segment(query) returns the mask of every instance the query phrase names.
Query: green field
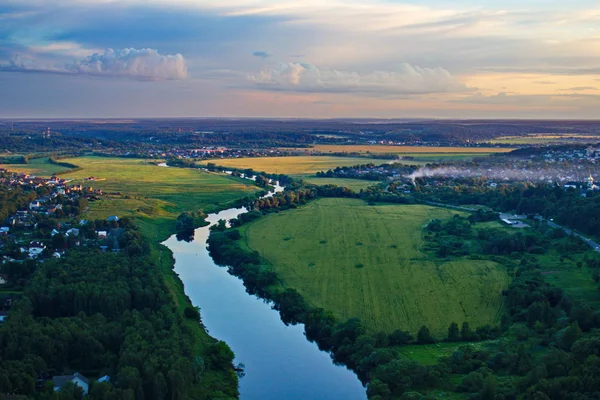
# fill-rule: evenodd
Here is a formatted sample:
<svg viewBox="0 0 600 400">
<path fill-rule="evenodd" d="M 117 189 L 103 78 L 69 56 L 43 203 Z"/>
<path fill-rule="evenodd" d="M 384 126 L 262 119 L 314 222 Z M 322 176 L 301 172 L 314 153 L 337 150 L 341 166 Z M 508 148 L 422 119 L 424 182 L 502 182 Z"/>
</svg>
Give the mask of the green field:
<svg viewBox="0 0 600 400">
<path fill-rule="evenodd" d="M 339 178 L 303 177 L 303 180 L 308 183 L 318 185 L 334 185 L 339 186 L 346 187 L 357 192 L 370 186 L 376 185 L 380 182 L 367 180 L 355 179 Z"/>
<path fill-rule="evenodd" d="M 521 145 L 544 144 L 549 144 L 570 143 L 577 142 L 581 143 L 586 141 L 593 142 L 598 140 L 600 136 L 577 134 L 562 134 L 564 135 L 550 134 L 546 135 L 542 134 L 529 134 L 531 135 L 519 136 L 511 136 L 499 137 L 488 142 L 498 144 Z"/>
<path fill-rule="evenodd" d="M 448 262 L 431 259 L 420 250 L 423 244 L 422 226 L 434 218 L 447 218 L 457 212 L 441 208 L 419 205 L 384 205 L 368 206 L 362 200 L 324 198 L 297 209 L 271 215 L 243 227 L 242 231 L 246 245 L 260 253 L 273 267 L 285 287 L 296 288 L 311 304 L 333 311 L 339 318 L 360 317 L 371 330 L 391 331 L 402 328 L 415 333 L 423 325 L 427 325 L 438 338 L 443 338 L 450 323 L 467 321 L 474 327 L 497 322 L 502 306 L 502 290 L 507 287 L 509 279 L 504 267 L 489 261 L 460 260 Z"/>
<path fill-rule="evenodd" d="M 30 159 L 28 164 L 8 164 L 0 165 L 0 167 L 5 168 L 10 171 L 20 173 L 27 173 L 38 176 L 43 177 L 49 177 L 56 173 L 61 173 L 69 170 L 69 168 L 54 164 L 50 163 L 48 157 L 44 157 L 42 158 L 34 158 Z"/>
<path fill-rule="evenodd" d="M 211 173 L 193 169 L 159 167 L 141 159 L 94 157 L 80 157 L 62 160 L 82 167 L 79 170 L 64 174 L 63 177 L 73 179 L 73 184 L 79 183 L 101 189 L 108 193 L 120 193 L 106 196 L 100 201 L 91 203 L 90 211 L 85 215 L 89 218 L 105 218 L 110 215 L 139 217 L 141 226 L 151 238 L 157 237 L 163 239 L 173 232 L 176 216 L 183 211 L 193 211 L 218 206 L 256 192 L 259 188 L 248 184 L 243 180 L 223 174 Z M 100 180 L 90 181 L 84 179 L 92 176 Z"/>
<path fill-rule="evenodd" d="M 246 158 L 230 158 L 207 160 L 201 163 L 205 165 L 210 162 L 220 166 L 239 168 L 251 168 L 257 171 L 300 176 L 328 170 L 340 166 L 351 166 L 361 164 L 373 163 L 377 165 L 384 164 L 386 160 L 361 157 L 344 157 L 322 156 L 290 156 L 286 157 L 268 157 Z"/>
<path fill-rule="evenodd" d="M 499 152 L 508 152 L 514 150 L 507 148 L 485 147 L 454 147 L 432 146 L 405 146 L 383 145 L 337 145 L 319 144 L 305 150 L 308 152 L 316 151 L 324 153 L 335 153 L 342 152 L 368 154 L 391 154 L 417 156 L 422 155 L 441 155 L 439 156 L 468 155 L 472 156 L 479 155 L 486 155 Z"/>
</svg>

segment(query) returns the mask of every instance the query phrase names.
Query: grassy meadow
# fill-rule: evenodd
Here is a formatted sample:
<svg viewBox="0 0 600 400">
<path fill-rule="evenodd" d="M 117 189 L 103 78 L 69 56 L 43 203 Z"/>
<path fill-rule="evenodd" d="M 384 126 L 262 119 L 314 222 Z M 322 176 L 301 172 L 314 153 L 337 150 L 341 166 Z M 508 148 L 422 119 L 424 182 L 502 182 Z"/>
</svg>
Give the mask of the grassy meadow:
<svg viewBox="0 0 600 400">
<path fill-rule="evenodd" d="M 268 157 L 246 158 L 234 158 L 214 159 L 203 161 L 202 164 L 213 163 L 220 166 L 239 168 L 251 168 L 258 171 L 296 176 L 312 175 L 320 171 L 324 171 L 337 167 L 371 163 L 378 164 L 383 164 L 387 160 L 376 159 L 364 157 L 345 157 L 323 156 L 289 156 L 287 157 Z"/>
<path fill-rule="evenodd" d="M 242 180 L 225 174 L 210 173 L 200 170 L 159 167 L 145 160 L 124 158 L 88 157 L 80 157 L 62 160 L 79 166 L 80 170 L 64 174 L 63 177 L 73 179 L 73 183 L 79 183 L 104 190 L 107 194 L 102 200 L 91 203 L 89 212 L 85 215 L 89 218 L 105 218 L 110 215 L 129 216 L 138 217 L 140 226 L 149 237 L 158 240 L 163 240 L 173 233 L 176 216 L 183 211 L 195 211 L 224 204 L 258 191 L 257 187 L 246 183 Z M 89 181 L 85 179 L 92 176 L 99 180 Z"/>
<path fill-rule="evenodd" d="M 48 157 L 44 157 L 40 158 L 35 158 L 29 159 L 29 164 L 1 164 L 0 167 L 4 168 L 10 171 L 20 173 L 28 173 L 32 175 L 43 177 L 49 177 L 56 173 L 61 173 L 69 170 L 69 168 L 62 166 L 50 163 Z"/>
<path fill-rule="evenodd" d="M 462 156 L 471 156 L 486 155 L 501 152 L 508 152 L 514 150 L 507 148 L 485 147 L 448 147 L 426 146 L 402 146 L 380 145 L 333 145 L 319 144 L 307 149 L 308 152 L 316 151 L 324 153 L 335 153 L 342 152 L 366 154 L 396 154 L 399 156 L 412 156 L 416 157 L 423 156 L 453 157 Z"/>
<path fill-rule="evenodd" d="M 315 177 L 303 177 L 303 180 L 308 183 L 318 185 L 334 185 L 348 188 L 357 192 L 368 187 L 378 184 L 380 182 L 367 180 L 344 178 Z"/>
<path fill-rule="evenodd" d="M 544 135 L 542 134 L 529 134 L 531 135 L 519 136 L 509 136 L 499 137 L 488 142 L 496 144 L 523 145 L 548 144 L 568 143 L 567 142 L 597 141 L 600 137 L 592 135 L 568 134 L 559 135 L 555 134 Z"/>
<path fill-rule="evenodd" d="M 423 244 L 422 227 L 432 218 L 447 218 L 456 213 L 450 210 L 422 205 L 383 205 L 369 206 L 357 199 L 323 198 L 297 209 L 270 215 L 241 228 L 247 246 L 258 251 L 275 270 L 285 286 L 297 289 L 309 303 L 333 311 L 339 318 L 360 317 L 372 331 L 408 330 L 414 334 L 424 324 L 439 338 L 444 337 L 450 323 L 467 321 L 474 327 L 497 321 L 502 307 L 502 290 L 507 287 L 509 279 L 504 267 L 489 261 L 460 260 L 448 262 L 431 259 L 420 250 Z"/>
</svg>

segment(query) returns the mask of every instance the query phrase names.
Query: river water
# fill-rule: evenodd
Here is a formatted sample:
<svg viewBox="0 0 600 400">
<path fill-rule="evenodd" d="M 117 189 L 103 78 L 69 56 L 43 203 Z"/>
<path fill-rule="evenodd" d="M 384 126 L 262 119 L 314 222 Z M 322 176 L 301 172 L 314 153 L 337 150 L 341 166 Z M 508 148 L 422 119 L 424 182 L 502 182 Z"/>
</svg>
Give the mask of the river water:
<svg viewBox="0 0 600 400">
<path fill-rule="evenodd" d="M 200 307 L 203 321 L 211 336 L 224 341 L 231 347 L 236 356 L 235 362 L 245 364 L 246 376 L 240 379 L 240 399 L 248 400 L 366 400 L 365 390 L 354 373 L 344 367 L 334 365 L 328 353 L 320 351 L 315 344 L 308 341 L 304 335 L 303 325 L 285 326 L 277 313 L 269 304 L 253 295 L 248 294 L 240 279 L 229 274 L 226 268 L 217 266 L 209 255 L 206 243 L 209 233 L 209 227 L 222 219 L 231 220 L 247 210 L 242 208 L 224 210 L 216 214 L 209 214 L 207 220 L 211 225 L 196 229 L 193 242 L 178 241 L 174 235 L 163 243 L 173 252 L 175 260 L 175 270 L 185 286 L 185 291 L 194 305 Z M 282 187 L 275 185 L 275 192 L 283 191 Z M 272 196 L 274 191 L 266 195 Z"/>
</svg>

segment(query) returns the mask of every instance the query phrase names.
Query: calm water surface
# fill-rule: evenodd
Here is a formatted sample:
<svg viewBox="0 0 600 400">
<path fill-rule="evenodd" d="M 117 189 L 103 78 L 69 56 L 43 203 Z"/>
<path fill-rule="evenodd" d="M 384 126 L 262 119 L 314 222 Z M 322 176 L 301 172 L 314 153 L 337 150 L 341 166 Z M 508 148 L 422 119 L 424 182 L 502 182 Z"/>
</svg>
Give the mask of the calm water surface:
<svg viewBox="0 0 600 400">
<path fill-rule="evenodd" d="M 236 362 L 245 363 L 246 376 L 240 380 L 241 400 L 338 400 L 366 400 L 365 391 L 355 374 L 344 367 L 334 365 L 328 353 L 320 351 L 315 344 L 308 342 L 303 333 L 303 325 L 285 326 L 281 321 L 278 313 L 262 300 L 247 293 L 240 279 L 229 274 L 226 268 L 215 265 L 206 248 L 206 243 L 209 233 L 209 226 L 196 229 L 194 241 L 188 243 L 179 241 L 173 236 L 163 243 L 174 252 L 176 271 L 185 285 L 185 291 L 194 305 L 200 307 L 203 321 L 211 336 L 226 342 L 236 354 Z M 241 208 L 225 210 L 217 214 L 210 214 L 206 220 L 212 225 L 221 219 L 230 220 L 247 210 Z M 284 188 L 276 186 L 276 192 Z"/>
</svg>

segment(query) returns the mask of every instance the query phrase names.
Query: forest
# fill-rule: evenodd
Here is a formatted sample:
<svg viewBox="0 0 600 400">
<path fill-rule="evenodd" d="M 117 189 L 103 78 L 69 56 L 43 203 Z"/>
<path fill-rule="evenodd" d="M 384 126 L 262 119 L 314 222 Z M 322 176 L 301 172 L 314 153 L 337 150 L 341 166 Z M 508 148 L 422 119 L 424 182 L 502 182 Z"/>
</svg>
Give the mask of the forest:
<svg viewBox="0 0 600 400">
<path fill-rule="evenodd" d="M 200 355 L 197 350 L 197 338 L 185 323 L 186 317 L 202 324 L 197 309 L 186 310 L 185 318 L 176 310 L 156 264 L 149 254 L 149 245 L 129 219 L 118 221 L 124 232 L 120 237 L 122 252 L 115 253 L 92 249 L 72 249 L 64 258 L 47 260 L 43 263 L 33 263 L 23 294 L 15 302 L 5 322 L 0 325 L 0 393 L 17 393 L 38 399 L 76 399 L 82 396 L 81 389 L 73 385 L 55 393 L 51 381 L 52 376 L 76 372 L 92 378 L 109 375 L 112 383 L 92 383 L 88 399 L 185 399 L 192 395 L 196 398 L 237 398 L 237 390 L 223 393 L 224 388 L 237 388 L 237 378 L 232 368 L 233 354 L 225 344 L 216 340 Z M 231 383 L 202 385 L 206 372 L 215 370 L 224 371 Z"/>
</svg>

